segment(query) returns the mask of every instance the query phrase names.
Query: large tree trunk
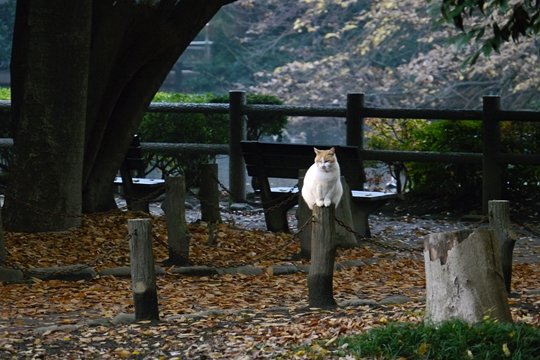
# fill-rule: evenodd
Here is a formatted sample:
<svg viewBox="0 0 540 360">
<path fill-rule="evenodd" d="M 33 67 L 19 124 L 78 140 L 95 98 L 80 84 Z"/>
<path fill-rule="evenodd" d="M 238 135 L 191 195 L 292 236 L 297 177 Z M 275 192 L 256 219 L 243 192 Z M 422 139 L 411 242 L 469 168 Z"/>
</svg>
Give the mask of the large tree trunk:
<svg viewBox="0 0 540 360">
<path fill-rule="evenodd" d="M 119 1 L 115 7 L 108 1 L 95 1 L 94 6 L 93 44 L 91 58 L 91 77 L 89 99 L 83 185 L 84 212 L 91 212 L 108 210 L 115 206 L 112 200 L 112 182 L 121 163 L 126 150 L 149 104 L 173 65 L 192 40 L 223 5 L 233 1 L 203 1 L 190 0 L 181 2 L 171 1 L 162 1 L 157 5 L 136 5 L 131 2 Z"/>
<path fill-rule="evenodd" d="M 126 0 L 43 1 L 19 0 L 17 7 L 12 64 L 12 79 L 13 119 L 17 126 L 15 133 L 15 156 L 10 175 L 12 179 L 5 206 L 5 223 L 10 230 L 39 231 L 62 230 L 79 225 L 81 210 L 92 212 L 112 209 L 115 205 L 112 195 L 112 182 L 127 149 L 148 105 L 176 60 L 197 34 L 222 6 L 235 0 L 199 0 L 136 2 Z"/>
<path fill-rule="evenodd" d="M 424 244 L 424 253 L 426 277 L 426 321 L 432 323 L 437 323 L 456 318 L 471 323 L 482 321 L 485 316 L 500 321 L 508 322 L 512 321 L 503 280 L 499 251 L 499 245 L 496 237 L 493 232 L 487 229 L 479 229 L 475 231 L 467 230 L 432 234 L 427 237 Z"/>
<path fill-rule="evenodd" d="M 16 125 L 14 137 L 15 146 L 14 160 L 10 176 L 11 180 L 6 195 L 4 224 L 8 230 L 23 231 L 50 231 L 61 230 L 80 225 L 83 148 L 87 93 L 87 85 L 90 47 L 91 1 L 28 1 L 18 1 L 12 58 L 12 94 L 13 120 Z"/>
</svg>

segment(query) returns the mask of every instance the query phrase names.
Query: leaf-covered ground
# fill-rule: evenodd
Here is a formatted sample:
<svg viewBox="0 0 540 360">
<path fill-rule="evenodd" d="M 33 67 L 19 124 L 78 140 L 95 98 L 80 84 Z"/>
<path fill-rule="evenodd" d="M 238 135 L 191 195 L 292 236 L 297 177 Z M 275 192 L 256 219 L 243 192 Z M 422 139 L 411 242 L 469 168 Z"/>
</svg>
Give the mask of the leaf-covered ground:
<svg viewBox="0 0 540 360">
<path fill-rule="evenodd" d="M 120 314 L 134 312 L 130 279 L 103 276 L 87 281 L 40 281 L 34 278 L 23 284 L 0 284 L 0 359 L 43 358 L 50 359 L 81 358 L 208 359 L 303 358 L 304 352 L 295 350 L 295 346 L 322 339 L 330 345 L 338 335 L 351 334 L 394 321 L 418 322 L 422 320 L 424 301 L 424 271 L 421 253 L 401 252 L 367 246 L 362 248 L 338 250 L 336 262 L 363 259 L 361 266 L 345 267 L 334 273 L 334 296 L 340 307 L 333 311 L 307 308 L 307 274 L 272 275 L 268 270 L 259 275 L 228 274 L 211 276 L 189 276 L 174 274 L 168 268 L 165 275 L 158 277 L 158 292 L 161 321 L 157 324 L 141 323 L 123 323 Z M 84 227 L 68 232 L 40 234 L 6 233 L 6 244 L 9 251 L 9 265 L 21 268 L 56 266 L 74 264 L 89 264 L 99 271 L 107 268 L 129 265 L 127 219 L 142 215 L 126 212 L 114 212 L 84 217 Z M 292 258 L 299 250 L 296 240 L 291 235 L 236 228 L 228 224 L 219 225 L 218 246 L 207 246 L 208 235 L 206 225 L 201 222 L 190 224 L 191 242 L 190 259 L 193 264 L 224 268 L 242 265 L 253 265 L 266 269 L 275 264 L 300 264 Z M 510 300 L 514 320 L 540 327 L 540 265 L 538 261 L 519 262 L 514 266 L 513 279 L 514 293 Z M 410 217 L 386 221 L 383 217 L 376 217 L 372 228 L 376 239 L 399 244 L 401 238 L 425 235 L 430 231 Z M 154 256 L 159 263 L 168 257 L 166 230 L 163 217 L 152 217 Z M 324 359 L 331 356 L 319 342 L 309 356 L 319 353 Z"/>
</svg>

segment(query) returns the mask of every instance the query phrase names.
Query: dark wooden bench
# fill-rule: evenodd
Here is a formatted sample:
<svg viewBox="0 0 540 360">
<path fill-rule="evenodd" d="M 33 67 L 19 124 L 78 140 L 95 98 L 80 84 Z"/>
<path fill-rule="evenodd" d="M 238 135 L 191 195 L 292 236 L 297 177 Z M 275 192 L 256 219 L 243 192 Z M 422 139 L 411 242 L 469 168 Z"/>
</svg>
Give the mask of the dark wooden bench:
<svg viewBox="0 0 540 360">
<path fill-rule="evenodd" d="M 146 165 L 143 156 L 139 136 L 135 135 L 128 150 L 125 158 L 120 169 L 120 175 L 114 179 L 114 184 L 121 187 L 122 193 L 126 200 L 127 205 L 130 210 L 150 212 L 148 202 L 165 192 L 164 179 L 150 179 L 145 177 Z"/>
<path fill-rule="evenodd" d="M 299 192 L 297 188 L 271 187 L 268 178 L 275 178 L 298 179 L 300 169 L 307 169 L 313 164 L 315 156 L 313 147 L 320 147 L 316 145 L 268 143 L 253 141 L 242 141 L 241 146 L 248 174 L 257 180 L 260 191 L 262 204 L 265 211 L 265 218 L 268 231 L 289 231 L 287 216 L 288 210 L 298 203 L 298 196 Z M 351 208 L 355 231 L 362 236 L 370 236 L 368 218 L 370 213 L 382 207 L 388 200 L 397 196 L 393 193 L 363 191 L 364 174 L 363 174 L 357 148 L 350 146 L 335 146 L 342 176 L 346 179 L 347 183 L 352 190 L 350 195 L 352 199 Z M 329 146 L 320 146 L 322 150 Z"/>
</svg>

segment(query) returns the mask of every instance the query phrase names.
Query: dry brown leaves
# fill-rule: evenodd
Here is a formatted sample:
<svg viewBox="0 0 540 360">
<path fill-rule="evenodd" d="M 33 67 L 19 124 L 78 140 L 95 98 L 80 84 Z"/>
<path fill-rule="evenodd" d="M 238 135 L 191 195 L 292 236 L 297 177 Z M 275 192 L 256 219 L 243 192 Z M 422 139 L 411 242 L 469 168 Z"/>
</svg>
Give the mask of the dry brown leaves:
<svg viewBox="0 0 540 360">
<path fill-rule="evenodd" d="M 33 358 L 46 354 L 48 358 L 226 358 L 292 357 L 291 346 L 322 339 L 329 341 L 342 334 L 350 334 L 393 321 L 422 321 L 424 286 L 423 259 L 364 248 L 338 250 L 336 262 L 354 259 L 365 259 L 370 264 L 336 271 L 334 278 L 334 295 L 338 304 L 345 305 L 359 299 L 366 300 L 331 311 L 308 309 L 306 274 L 300 273 L 282 276 L 229 274 L 218 276 L 192 277 L 168 273 L 158 278 L 158 295 L 162 321 L 156 325 L 141 323 L 112 326 L 103 320 L 90 327 L 87 322 L 113 318 L 121 313 L 133 313 L 133 306 L 130 280 L 104 275 L 91 281 L 68 282 L 55 280 L 1 285 L 0 306 L 0 358 Z M 6 242 L 9 252 L 9 264 L 23 268 L 65 265 L 79 263 L 89 264 L 99 269 L 129 265 L 127 219 L 142 216 L 135 213 L 116 212 L 86 216 L 80 229 L 59 233 L 35 234 L 6 233 Z M 190 259 L 193 264 L 220 267 L 242 264 L 265 266 L 294 262 L 290 258 L 300 249 L 291 235 L 238 229 L 222 223 L 218 230 L 218 247 L 207 246 L 207 229 L 204 223 L 190 224 L 191 242 Z M 540 264 L 519 264 L 514 267 L 513 282 L 516 295 L 510 299 L 515 320 L 539 326 L 540 298 L 534 290 L 540 289 Z M 168 257 L 166 228 L 163 218 L 153 217 L 154 255 L 159 262 Z M 395 295 L 408 297 L 409 302 L 385 305 L 379 301 Z"/>
</svg>

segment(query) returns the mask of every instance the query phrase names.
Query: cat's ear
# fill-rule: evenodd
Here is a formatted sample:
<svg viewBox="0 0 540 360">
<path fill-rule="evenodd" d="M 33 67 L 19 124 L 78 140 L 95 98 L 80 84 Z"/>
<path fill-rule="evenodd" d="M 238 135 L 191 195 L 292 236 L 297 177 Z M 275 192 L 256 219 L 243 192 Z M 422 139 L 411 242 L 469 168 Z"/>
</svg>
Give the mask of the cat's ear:
<svg viewBox="0 0 540 360">
<path fill-rule="evenodd" d="M 329 151 L 331 154 L 335 154 L 335 147 L 331 147 L 329 150 Z"/>
<path fill-rule="evenodd" d="M 316 155 L 318 155 L 320 151 L 320 150 L 314 147 L 315 148 L 313 148 Z"/>
</svg>

